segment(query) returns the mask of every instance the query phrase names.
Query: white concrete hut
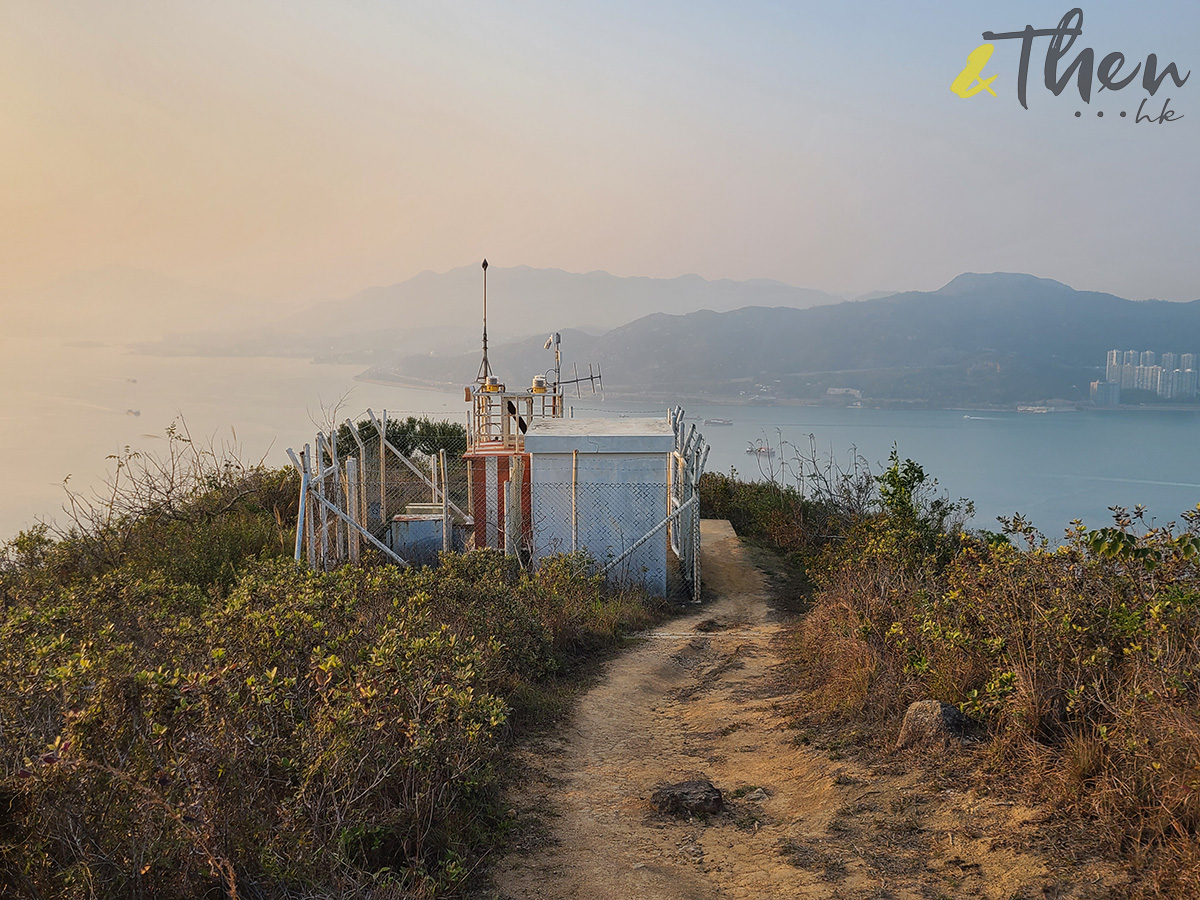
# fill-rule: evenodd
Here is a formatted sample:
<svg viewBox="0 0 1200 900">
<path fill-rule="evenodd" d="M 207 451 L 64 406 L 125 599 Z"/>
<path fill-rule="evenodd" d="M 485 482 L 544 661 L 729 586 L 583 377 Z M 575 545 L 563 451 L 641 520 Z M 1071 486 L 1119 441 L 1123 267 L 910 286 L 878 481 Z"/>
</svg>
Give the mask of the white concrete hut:
<svg viewBox="0 0 1200 900">
<path fill-rule="evenodd" d="M 628 548 L 662 522 L 668 514 L 668 481 L 675 434 L 666 418 L 542 418 L 530 425 L 523 444 L 530 459 L 532 553 L 535 563 L 548 555 L 585 549 L 602 565 L 621 556 Z M 668 535 L 664 528 L 631 553 L 609 574 L 613 580 L 637 583 L 656 594 L 666 594 Z"/>
</svg>

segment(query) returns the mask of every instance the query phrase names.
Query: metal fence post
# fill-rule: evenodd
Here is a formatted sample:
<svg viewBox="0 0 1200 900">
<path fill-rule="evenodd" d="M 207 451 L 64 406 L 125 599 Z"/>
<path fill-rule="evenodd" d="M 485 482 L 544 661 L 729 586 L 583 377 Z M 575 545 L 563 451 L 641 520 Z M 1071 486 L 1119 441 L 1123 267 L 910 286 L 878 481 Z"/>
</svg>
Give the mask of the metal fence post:
<svg viewBox="0 0 1200 900">
<path fill-rule="evenodd" d="M 345 461 L 347 490 L 348 514 L 355 523 L 359 523 L 359 501 L 358 460 L 352 456 Z M 350 559 L 352 563 L 358 563 L 360 554 L 360 539 L 358 529 L 349 527 L 348 534 Z"/>
<path fill-rule="evenodd" d="M 673 512 L 673 480 L 674 458 L 673 454 L 668 454 L 666 470 L 666 509 L 668 513 Z M 675 523 L 667 525 L 667 535 L 668 547 L 674 550 L 677 548 L 677 528 Z"/>
<path fill-rule="evenodd" d="M 327 500 L 325 487 L 328 475 L 324 472 L 323 435 L 319 431 L 315 438 L 316 450 L 315 456 L 317 481 L 317 498 L 321 504 L 320 508 L 321 514 L 320 520 L 319 539 L 320 546 L 318 555 L 322 571 L 328 570 L 329 560 L 329 530 L 328 513 L 325 505 Z"/>
<path fill-rule="evenodd" d="M 524 521 L 523 488 L 525 477 L 525 459 L 522 455 L 518 454 L 512 458 L 508 483 L 511 487 L 511 506 L 506 502 L 506 533 L 510 536 L 514 555 L 520 556 L 522 540 L 525 533 Z"/>
<path fill-rule="evenodd" d="M 685 456 L 685 462 L 681 465 L 683 482 L 683 492 L 684 502 L 688 507 L 686 520 L 681 522 L 682 538 L 685 544 L 685 571 L 690 583 L 694 570 L 694 549 L 692 522 L 693 513 L 689 503 L 692 496 L 692 488 Z M 691 592 L 694 600 L 694 590 Z"/>
<path fill-rule="evenodd" d="M 513 523 L 519 518 L 513 515 L 513 505 L 514 483 L 511 477 L 504 482 L 503 493 L 505 509 L 504 526 L 504 551 L 506 556 L 512 556 L 516 554 L 516 541 L 514 537 Z"/>
<path fill-rule="evenodd" d="M 309 487 L 309 472 L 305 458 L 306 450 L 301 453 L 300 462 L 301 486 L 299 495 L 294 556 L 295 560 L 298 564 L 302 558 L 307 506 L 307 495 Z"/>
<path fill-rule="evenodd" d="M 386 524 L 387 520 L 386 511 L 386 442 L 387 412 L 385 408 L 381 413 L 381 418 L 378 428 L 380 441 L 379 446 L 380 472 L 380 516 L 381 524 Z"/>
<path fill-rule="evenodd" d="M 365 444 L 358 432 L 357 426 L 348 418 L 344 424 L 349 430 L 359 452 L 358 476 L 359 480 L 358 491 L 360 515 L 356 520 L 361 527 L 369 528 L 369 520 L 366 484 L 366 467 L 367 460 Z"/>
<path fill-rule="evenodd" d="M 441 471 L 442 493 L 442 548 L 444 553 L 452 552 L 452 522 L 450 514 L 449 496 L 447 472 L 446 453 L 445 449 L 440 449 L 438 455 Z"/>
<path fill-rule="evenodd" d="M 308 564 L 310 569 L 316 569 L 316 551 L 315 542 L 316 534 L 313 508 L 311 502 L 306 504 L 305 515 L 305 528 Z M 310 447 L 307 443 L 304 448 L 302 458 L 306 471 L 311 470 L 311 452 Z M 311 494 L 313 490 L 310 476 L 308 488 Z"/>
<path fill-rule="evenodd" d="M 334 500 L 335 505 L 340 508 L 344 506 L 345 495 L 342 480 L 342 473 L 337 446 L 336 425 L 331 430 L 328 441 L 330 460 L 330 468 L 333 480 Z M 345 527 L 340 519 L 334 519 L 334 562 L 340 562 L 343 558 L 344 546 L 348 546 L 348 537 L 345 533 Z M 343 541 L 344 536 L 347 540 Z"/>
</svg>

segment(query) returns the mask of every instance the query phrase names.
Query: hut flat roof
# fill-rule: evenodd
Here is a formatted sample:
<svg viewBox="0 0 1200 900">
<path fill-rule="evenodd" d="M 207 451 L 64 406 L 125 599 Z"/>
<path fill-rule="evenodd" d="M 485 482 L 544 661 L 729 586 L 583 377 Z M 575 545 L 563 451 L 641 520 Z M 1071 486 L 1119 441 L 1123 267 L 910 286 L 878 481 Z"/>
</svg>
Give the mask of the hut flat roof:
<svg viewBox="0 0 1200 900">
<path fill-rule="evenodd" d="M 665 417 L 657 418 L 606 418 L 540 419 L 532 423 L 525 437 L 525 450 L 531 453 L 558 453 L 571 451 L 628 453 L 645 452 L 666 453 L 674 448 L 674 432 Z"/>
</svg>

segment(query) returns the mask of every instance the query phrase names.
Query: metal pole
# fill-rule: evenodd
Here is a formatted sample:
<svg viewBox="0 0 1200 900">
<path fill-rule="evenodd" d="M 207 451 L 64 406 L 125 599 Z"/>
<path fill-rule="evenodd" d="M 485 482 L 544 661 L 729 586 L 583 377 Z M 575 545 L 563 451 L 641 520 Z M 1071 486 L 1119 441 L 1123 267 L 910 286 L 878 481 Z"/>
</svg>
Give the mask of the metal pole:
<svg viewBox="0 0 1200 900">
<path fill-rule="evenodd" d="M 346 460 L 346 474 L 348 509 L 347 511 L 351 519 L 357 524 L 359 523 L 359 502 L 358 459 L 351 457 Z M 359 531 L 355 528 L 348 528 L 349 554 L 351 562 L 355 564 L 359 562 L 360 546 Z"/>
<path fill-rule="evenodd" d="M 473 497 L 474 489 L 473 477 L 474 457 L 464 459 L 466 470 L 467 492 L 467 509 L 472 510 L 471 520 L 474 524 L 474 501 Z M 466 514 L 462 514 L 464 519 L 468 518 Z"/>
<path fill-rule="evenodd" d="M 690 455 L 692 442 L 696 435 L 696 426 L 693 422 L 689 427 L 686 438 L 685 438 L 682 451 L 685 456 Z"/>
<path fill-rule="evenodd" d="M 443 552 L 448 553 L 452 551 L 452 522 L 450 514 L 447 472 L 446 453 L 445 449 L 439 449 L 438 459 L 441 468 L 442 492 L 442 522 Z"/>
<path fill-rule="evenodd" d="M 358 467 L 359 473 L 359 481 L 360 515 L 358 520 L 361 527 L 368 527 L 368 517 L 366 512 L 367 504 L 367 496 L 365 476 L 366 460 L 365 444 L 358 432 L 357 426 L 348 418 L 345 423 L 350 430 L 359 451 L 358 459 L 362 462 Z"/>
<path fill-rule="evenodd" d="M 514 483 L 511 477 L 504 482 L 505 517 L 504 526 L 504 549 L 506 557 L 516 555 L 516 541 L 514 537 L 513 523 L 518 518 L 512 514 L 513 506 Z"/>
<path fill-rule="evenodd" d="M 513 526 L 511 532 L 513 536 L 515 551 L 518 555 L 526 533 L 524 515 L 523 496 L 526 473 L 525 469 L 526 461 L 523 455 L 519 454 L 513 457 L 509 478 L 510 482 L 514 482 L 512 516 Z"/>
<path fill-rule="evenodd" d="M 667 473 L 666 508 L 669 514 L 673 509 L 673 498 L 675 458 L 673 452 L 667 456 Z M 677 527 L 670 525 L 668 527 L 668 545 L 678 554 Z"/>
<path fill-rule="evenodd" d="M 571 502 L 572 542 L 571 548 L 572 553 L 577 552 L 578 548 L 578 510 L 577 506 L 578 462 L 578 449 L 572 450 L 572 479 Z"/>
<path fill-rule="evenodd" d="M 700 476 L 704 466 L 704 462 L 708 457 L 708 446 L 701 447 L 705 438 L 696 436 L 696 449 L 691 471 L 692 496 L 696 497 L 696 507 L 691 513 L 692 530 L 691 537 L 691 576 L 692 580 L 691 595 L 692 602 L 700 602 Z"/>
<path fill-rule="evenodd" d="M 317 487 L 317 498 L 324 508 L 327 504 L 325 486 L 327 476 L 324 469 L 322 446 L 323 442 L 323 434 L 319 432 L 316 437 Z M 323 571 L 328 569 L 329 557 L 329 529 L 328 514 L 322 508 L 320 526 L 320 550 L 319 554 L 320 564 Z"/>
<path fill-rule="evenodd" d="M 316 558 L 314 514 L 312 504 L 308 503 L 305 510 L 305 531 L 307 546 L 307 553 L 309 569 L 316 569 Z M 302 458 L 307 473 L 311 468 L 311 457 L 310 446 L 306 444 L 302 454 Z M 311 475 L 310 473 L 309 492 L 312 493 Z"/>
<path fill-rule="evenodd" d="M 298 504 L 294 558 L 297 563 L 301 560 L 303 545 L 306 498 L 308 486 L 308 469 L 289 447 L 286 452 L 301 477 L 301 483 Z"/>
<path fill-rule="evenodd" d="M 334 474 L 334 504 L 340 508 L 344 508 L 345 494 L 342 479 L 342 474 L 338 456 L 336 426 L 332 426 L 330 431 L 329 442 L 330 464 Z M 339 564 L 343 558 L 344 547 L 348 547 L 348 536 L 345 533 L 345 528 L 340 520 L 334 520 L 335 539 L 334 558 Z M 344 536 L 347 540 L 343 541 Z"/>
<path fill-rule="evenodd" d="M 488 355 L 486 321 L 486 291 L 488 262 L 485 258 L 482 263 L 483 275 L 483 355 L 479 372 L 477 378 L 477 382 L 481 384 L 486 384 L 488 376 L 491 375 L 490 364 L 488 360 Z"/>
<path fill-rule="evenodd" d="M 313 506 L 310 502 L 306 508 L 305 527 L 307 550 L 307 561 L 310 570 L 315 570 L 317 566 L 316 535 Z M 309 492 L 311 496 L 313 493 L 313 489 L 310 482 Z"/>
<path fill-rule="evenodd" d="M 679 529 L 682 536 L 684 551 L 684 569 L 690 581 L 692 572 L 692 560 L 694 556 L 692 544 L 691 515 L 685 521 L 683 516 L 679 516 Z M 679 456 L 679 478 L 683 480 L 683 491 L 679 491 L 684 501 L 684 505 L 690 503 L 691 497 L 691 479 L 688 474 L 688 456 Z"/>
<path fill-rule="evenodd" d="M 302 454 L 301 477 L 301 483 L 296 527 L 295 558 L 296 562 L 300 562 L 303 550 L 304 527 L 307 509 L 307 496 L 309 488 L 309 471 Z"/>
<path fill-rule="evenodd" d="M 388 410 L 384 409 L 376 424 L 379 429 L 379 524 L 388 524 L 388 449 Z M 371 410 L 367 408 L 367 414 L 371 415 Z"/>
</svg>

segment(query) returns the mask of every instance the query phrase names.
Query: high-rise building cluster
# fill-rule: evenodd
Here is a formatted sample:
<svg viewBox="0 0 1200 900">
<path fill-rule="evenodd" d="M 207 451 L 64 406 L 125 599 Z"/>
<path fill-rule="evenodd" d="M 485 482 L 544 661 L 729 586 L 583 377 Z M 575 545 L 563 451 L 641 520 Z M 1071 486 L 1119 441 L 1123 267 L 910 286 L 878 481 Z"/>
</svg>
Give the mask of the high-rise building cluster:
<svg viewBox="0 0 1200 900">
<path fill-rule="evenodd" d="M 1198 396 L 1197 354 L 1166 352 L 1159 355 L 1153 351 L 1117 350 L 1108 351 L 1105 382 L 1092 382 L 1091 390 L 1092 400 L 1100 405 L 1114 405 L 1120 402 L 1121 391 L 1133 389 L 1149 391 L 1166 400 L 1196 400 Z"/>
</svg>

